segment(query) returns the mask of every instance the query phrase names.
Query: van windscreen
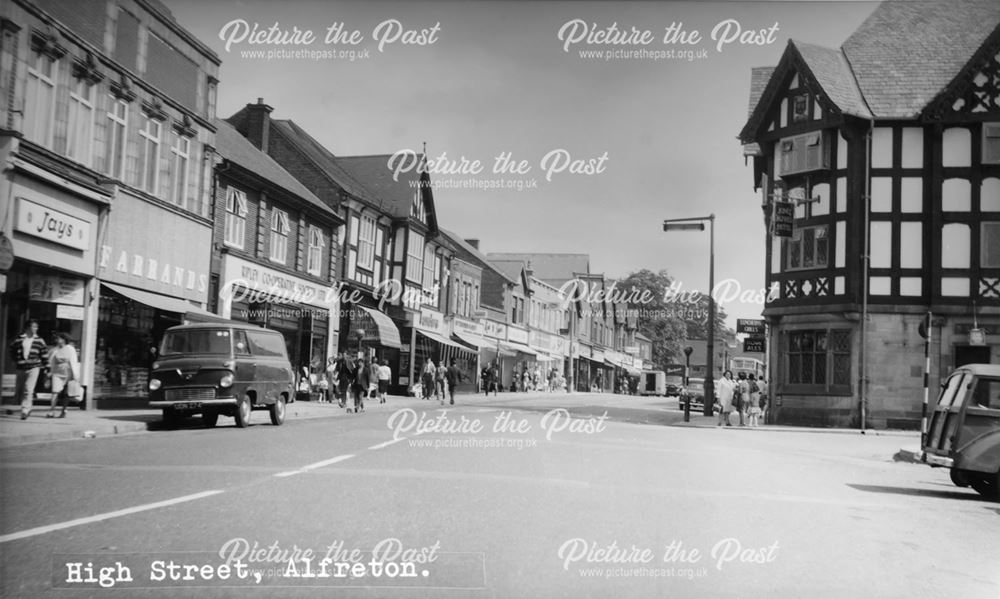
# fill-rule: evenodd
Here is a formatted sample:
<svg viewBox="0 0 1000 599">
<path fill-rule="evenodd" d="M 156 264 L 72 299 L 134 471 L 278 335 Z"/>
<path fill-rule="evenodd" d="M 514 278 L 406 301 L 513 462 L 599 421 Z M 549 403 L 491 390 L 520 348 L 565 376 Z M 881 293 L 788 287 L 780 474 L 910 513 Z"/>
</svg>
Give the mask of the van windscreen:
<svg viewBox="0 0 1000 599">
<path fill-rule="evenodd" d="M 168 331 L 162 340 L 160 355 L 165 356 L 183 354 L 218 354 L 229 355 L 231 351 L 231 336 L 228 329 L 191 329 L 189 330 Z"/>
</svg>

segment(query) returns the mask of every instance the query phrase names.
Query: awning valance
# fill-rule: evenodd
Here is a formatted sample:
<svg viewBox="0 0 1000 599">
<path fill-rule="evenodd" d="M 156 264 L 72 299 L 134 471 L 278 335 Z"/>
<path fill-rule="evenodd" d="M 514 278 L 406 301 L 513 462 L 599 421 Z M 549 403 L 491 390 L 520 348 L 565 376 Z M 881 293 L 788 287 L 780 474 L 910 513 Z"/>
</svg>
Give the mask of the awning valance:
<svg viewBox="0 0 1000 599">
<path fill-rule="evenodd" d="M 441 335 L 436 333 L 417 329 L 417 332 L 427 338 L 437 342 L 443 345 L 450 346 L 465 351 L 471 351 L 470 349 L 452 340 L 448 339 Z"/>
<path fill-rule="evenodd" d="M 532 349 L 526 345 L 518 343 L 507 343 L 511 348 L 519 352 L 535 357 L 539 356 L 538 352 Z"/>
<path fill-rule="evenodd" d="M 378 343 L 384 346 L 397 349 L 402 347 L 399 331 L 397 327 L 390 317 L 382 312 L 375 309 L 362 306 L 356 306 L 368 317 L 372 320 L 378 333 Z"/>
<path fill-rule="evenodd" d="M 487 346 L 491 343 L 480 336 L 469 333 L 455 331 L 453 334 L 459 341 L 478 350 Z"/>
<path fill-rule="evenodd" d="M 183 299 L 159 294 L 147 291 L 105 282 L 101 284 L 114 292 L 142 304 L 160 310 L 185 315 L 186 319 L 202 322 L 229 321 L 218 315 L 196 306 Z"/>
</svg>

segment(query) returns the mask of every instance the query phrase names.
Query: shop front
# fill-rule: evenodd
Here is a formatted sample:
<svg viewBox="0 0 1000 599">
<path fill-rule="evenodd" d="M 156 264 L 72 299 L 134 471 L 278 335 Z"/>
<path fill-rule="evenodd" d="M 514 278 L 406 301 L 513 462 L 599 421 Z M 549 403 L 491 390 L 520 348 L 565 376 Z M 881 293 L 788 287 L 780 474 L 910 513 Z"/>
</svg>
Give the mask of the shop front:
<svg viewBox="0 0 1000 599">
<path fill-rule="evenodd" d="M 479 347 L 480 363 L 480 379 L 482 378 L 482 370 L 492 365 L 496 365 L 499 377 L 499 386 L 503 389 L 508 390 L 512 374 L 513 362 L 518 353 L 507 343 L 508 325 L 487 318 L 483 322 L 483 340 L 486 344 Z M 482 380 L 480 380 L 480 388 L 482 388 Z"/>
<path fill-rule="evenodd" d="M 4 229 L 0 233 L 0 324 L 0 366 L 2 370 L 2 395 L 5 403 L 15 402 L 16 366 L 8 346 L 24 329 L 29 320 L 39 321 L 39 334 L 51 347 L 56 332 L 66 333 L 79 353 L 81 364 L 81 383 L 87 396 L 93 382 L 93 362 L 97 323 L 96 280 L 97 244 L 101 216 L 110 201 L 110 195 L 74 184 L 57 187 L 41 179 L 28 176 L 14 169 L 2 184 L 10 189 L 9 201 L 5 199 L 0 214 Z M 48 397 L 44 390 L 44 377 L 39 377 L 37 399 L 45 401 Z"/>
<path fill-rule="evenodd" d="M 219 313 L 221 317 L 251 323 L 281 332 L 284 338 L 290 361 L 297 375 L 303 375 L 307 372 L 317 378 L 325 372 L 328 358 L 332 356 L 337 345 L 339 319 L 330 315 L 338 312 L 337 296 L 326 286 L 227 253 L 221 262 L 219 300 Z"/>
<path fill-rule="evenodd" d="M 479 388 L 479 376 L 483 365 L 488 362 L 482 362 L 482 349 L 489 344 L 484 337 L 484 327 L 482 323 L 465 319 L 456 315 L 451 320 L 451 338 L 468 347 L 471 351 L 456 357 L 456 365 L 462 374 L 456 392 L 477 392 Z"/>
<path fill-rule="evenodd" d="M 110 214 L 108 230 L 99 249 L 98 272 L 101 281 L 94 366 L 94 397 L 102 399 L 135 398 L 147 395 L 148 372 L 155 358 L 160 339 L 167 328 L 188 322 L 208 322 L 221 319 L 207 310 L 211 229 L 207 221 L 173 212 L 141 199 L 122 194 Z"/>
<path fill-rule="evenodd" d="M 442 313 L 422 306 L 418 312 L 408 312 L 405 326 L 403 330 L 404 335 L 408 334 L 411 341 L 407 370 L 402 369 L 404 365 L 400 363 L 400 372 L 407 372 L 411 388 L 413 383 L 419 382 L 423 370 L 428 361 L 433 361 L 436 367 L 443 363 L 448 366 L 453 358 L 461 369 L 463 364 L 476 363 L 477 355 L 471 348 L 451 338 L 451 327 Z M 476 380 L 474 371 L 466 372 L 469 378 L 460 382 L 471 390 Z"/>
</svg>

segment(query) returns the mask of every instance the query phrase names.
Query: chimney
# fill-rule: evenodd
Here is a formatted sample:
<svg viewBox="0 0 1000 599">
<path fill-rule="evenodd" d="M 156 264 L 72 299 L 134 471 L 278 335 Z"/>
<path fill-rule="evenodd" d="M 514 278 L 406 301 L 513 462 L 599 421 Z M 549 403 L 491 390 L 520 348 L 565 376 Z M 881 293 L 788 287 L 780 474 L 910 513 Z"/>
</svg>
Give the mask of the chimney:
<svg viewBox="0 0 1000 599">
<path fill-rule="evenodd" d="M 532 277 L 534 272 L 531 265 L 531 261 L 529 260 L 526 265 L 525 270 L 526 276 L 530 278 L 531 277 Z"/>
<path fill-rule="evenodd" d="M 263 102 L 263 98 L 258 98 L 256 104 L 247 104 L 247 113 L 246 130 L 244 134 L 251 143 L 256 147 L 266 153 L 268 152 L 270 118 L 269 114 L 272 112 L 273 108 Z"/>
<path fill-rule="evenodd" d="M 471 246 L 478 251 L 479 249 L 479 241 L 481 240 L 475 239 L 465 239 L 465 242 Z"/>
</svg>

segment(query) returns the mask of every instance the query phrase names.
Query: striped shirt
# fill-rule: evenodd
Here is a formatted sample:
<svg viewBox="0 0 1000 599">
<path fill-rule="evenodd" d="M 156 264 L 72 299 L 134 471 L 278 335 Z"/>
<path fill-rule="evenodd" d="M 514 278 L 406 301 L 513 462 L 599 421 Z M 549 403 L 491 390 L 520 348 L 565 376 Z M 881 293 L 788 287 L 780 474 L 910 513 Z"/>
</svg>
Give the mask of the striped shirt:
<svg viewBox="0 0 1000 599">
<path fill-rule="evenodd" d="M 30 338 L 30 345 L 25 342 L 29 339 L 28 335 L 22 334 L 11 345 L 12 353 L 18 370 L 28 370 L 34 368 L 41 367 L 48 357 L 48 348 L 41 337 L 35 336 Z M 26 353 L 25 349 L 26 345 L 28 349 Z"/>
</svg>

